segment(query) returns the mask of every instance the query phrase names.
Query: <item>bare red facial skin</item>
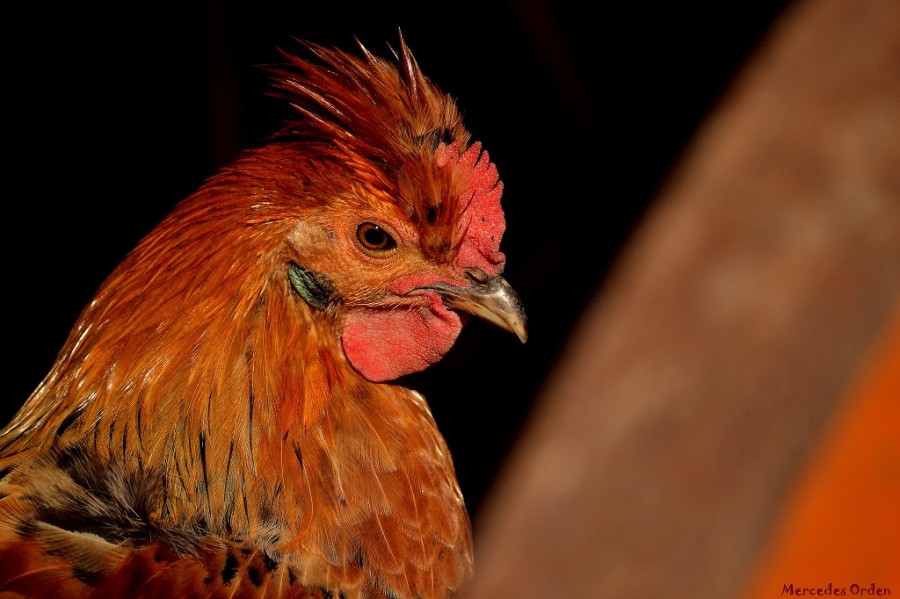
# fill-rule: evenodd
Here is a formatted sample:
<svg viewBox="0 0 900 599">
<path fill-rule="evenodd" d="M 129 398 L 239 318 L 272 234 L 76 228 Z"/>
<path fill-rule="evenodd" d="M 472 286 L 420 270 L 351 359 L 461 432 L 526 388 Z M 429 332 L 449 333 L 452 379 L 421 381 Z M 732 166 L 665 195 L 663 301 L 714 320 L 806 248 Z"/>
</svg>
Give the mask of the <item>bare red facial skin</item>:
<svg viewBox="0 0 900 599">
<path fill-rule="evenodd" d="M 357 308 L 349 310 L 344 320 L 341 339 L 345 355 L 356 370 L 366 378 L 374 382 L 389 381 L 424 369 L 440 360 L 450 349 L 461 331 L 463 323 L 460 315 L 448 309 L 436 293 L 426 293 L 427 304 L 393 309 Z M 490 276 L 498 276 L 503 270 L 506 256 L 498 250 L 505 227 L 505 219 L 500 203 L 503 187 L 496 168 L 477 142 L 460 154 L 460 143 L 439 146 L 435 155 L 438 168 L 453 168 L 452 177 L 463 177 L 463 191 L 457 201 L 458 211 L 456 218 L 463 233 L 455 263 L 459 269 L 478 268 Z M 393 282 L 391 292 L 402 295 L 415 288 L 439 282 L 461 285 L 464 281 L 439 280 L 422 277 L 409 277 Z"/>
</svg>

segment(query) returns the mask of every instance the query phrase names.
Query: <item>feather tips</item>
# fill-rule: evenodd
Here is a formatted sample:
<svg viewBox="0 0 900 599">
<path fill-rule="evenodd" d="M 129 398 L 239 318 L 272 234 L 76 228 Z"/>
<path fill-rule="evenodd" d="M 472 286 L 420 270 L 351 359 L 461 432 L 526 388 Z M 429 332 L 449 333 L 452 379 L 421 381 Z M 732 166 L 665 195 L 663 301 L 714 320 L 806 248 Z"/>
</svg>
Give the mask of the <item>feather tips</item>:
<svg viewBox="0 0 900 599">
<path fill-rule="evenodd" d="M 274 69 L 278 90 L 303 117 L 286 125 L 273 143 L 247 153 L 175 209 L 119 266 L 85 309 L 51 371 L 0 438 L 0 590 L 20 591 L 40 575 L 55 595 L 148 597 L 176 588 L 197 597 L 328 597 L 336 589 L 350 597 L 444 597 L 471 574 L 471 528 L 447 449 L 421 396 L 400 387 L 374 384 L 358 376 L 343 354 L 335 323 L 338 300 L 313 311 L 292 289 L 287 268 L 300 223 L 367 204 L 387 204 L 400 211 L 419 234 L 422 256 L 440 265 L 472 247 L 482 260 L 496 260 L 496 243 L 471 245 L 469 232 L 487 230 L 475 218 L 499 207 L 500 186 L 494 167 L 463 127 L 454 103 L 426 79 L 402 38 L 393 64 L 361 48 L 361 58 L 309 43 L 309 60 L 287 55 L 288 65 Z"/>
<path fill-rule="evenodd" d="M 305 44 L 312 58 L 305 59 L 282 51 L 288 64 L 270 69 L 279 95 L 286 99 L 304 118 L 289 122 L 276 138 L 320 145 L 320 157 L 332 157 L 328 168 L 350 169 L 351 175 L 384 192 L 383 197 L 399 206 L 418 224 L 423 235 L 440 238 L 430 246 L 446 251 L 452 246 L 456 211 L 452 205 L 463 190 L 454 188 L 448 172 L 436 165 L 436 153 L 441 145 L 468 146 L 470 136 L 452 99 L 442 93 L 422 73 L 412 53 L 401 37 L 399 54 L 395 53 L 396 65 L 374 55 L 362 46 L 362 58 L 314 44 Z"/>
</svg>

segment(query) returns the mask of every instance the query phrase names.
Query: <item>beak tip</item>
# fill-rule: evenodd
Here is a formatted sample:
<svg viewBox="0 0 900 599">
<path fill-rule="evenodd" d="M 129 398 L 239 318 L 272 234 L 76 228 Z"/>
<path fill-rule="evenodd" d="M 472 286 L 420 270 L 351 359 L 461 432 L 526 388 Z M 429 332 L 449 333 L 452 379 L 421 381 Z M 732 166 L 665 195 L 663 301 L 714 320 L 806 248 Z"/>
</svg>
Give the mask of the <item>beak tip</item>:
<svg viewBox="0 0 900 599">
<path fill-rule="evenodd" d="M 528 338 L 528 334 L 527 330 L 523 327 L 513 331 L 516 335 L 522 344 L 526 343 Z"/>
</svg>

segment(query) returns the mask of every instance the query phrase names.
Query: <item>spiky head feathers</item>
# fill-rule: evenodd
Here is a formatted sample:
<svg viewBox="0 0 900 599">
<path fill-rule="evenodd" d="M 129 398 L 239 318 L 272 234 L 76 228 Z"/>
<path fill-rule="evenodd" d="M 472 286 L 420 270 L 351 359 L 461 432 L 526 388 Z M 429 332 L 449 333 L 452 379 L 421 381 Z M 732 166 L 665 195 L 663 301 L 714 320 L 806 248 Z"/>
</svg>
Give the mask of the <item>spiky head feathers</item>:
<svg viewBox="0 0 900 599">
<path fill-rule="evenodd" d="M 278 94 L 288 100 L 303 118 L 288 122 L 278 135 L 279 139 L 317 145 L 318 171 L 333 170 L 346 180 L 360 181 L 369 202 L 389 203 L 400 209 L 417 230 L 422 251 L 437 262 L 461 259 L 493 275 L 503 270 L 504 257 L 498 248 L 505 226 L 500 201 L 502 186 L 496 169 L 478 143 L 472 144 L 453 99 L 443 93 L 423 75 L 413 56 L 401 37 L 399 53 L 395 53 L 396 63 L 375 56 L 360 44 L 362 56 L 307 43 L 311 59 L 284 53 L 288 65 L 273 69 Z"/>
</svg>

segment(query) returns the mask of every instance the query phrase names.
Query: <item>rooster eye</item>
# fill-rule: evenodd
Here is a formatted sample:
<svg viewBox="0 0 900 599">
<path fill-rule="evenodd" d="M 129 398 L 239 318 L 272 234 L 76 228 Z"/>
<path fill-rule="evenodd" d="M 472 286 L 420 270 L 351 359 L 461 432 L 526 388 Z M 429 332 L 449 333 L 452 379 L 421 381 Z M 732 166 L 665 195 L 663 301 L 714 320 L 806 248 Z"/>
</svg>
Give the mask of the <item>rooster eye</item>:
<svg viewBox="0 0 900 599">
<path fill-rule="evenodd" d="M 376 224 L 369 222 L 363 222 L 357 229 L 357 238 L 364 248 L 376 251 L 384 251 L 392 249 L 396 247 L 396 242 L 386 231 Z"/>
</svg>

